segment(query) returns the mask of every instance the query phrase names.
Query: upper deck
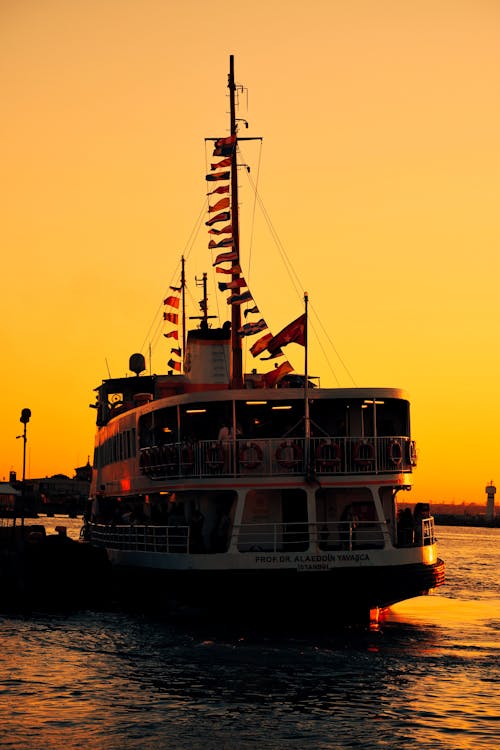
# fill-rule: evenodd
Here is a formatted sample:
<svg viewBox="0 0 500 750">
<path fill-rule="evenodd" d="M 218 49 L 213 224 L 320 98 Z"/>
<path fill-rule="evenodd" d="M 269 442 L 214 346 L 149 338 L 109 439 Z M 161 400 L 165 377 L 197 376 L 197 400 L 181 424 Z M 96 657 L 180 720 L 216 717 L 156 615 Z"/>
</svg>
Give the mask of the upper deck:
<svg viewBox="0 0 500 750">
<path fill-rule="evenodd" d="M 128 459 L 138 459 L 138 473 L 153 480 L 192 478 L 298 475 L 308 475 L 411 472 L 416 462 L 415 448 L 410 433 L 409 403 L 405 392 L 392 388 L 313 389 L 309 391 L 307 409 L 303 388 L 247 389 L 185 393 L 148 401 L 111 419 L 98 431 L 94 466 L 98 469 Z"/>
</svg>

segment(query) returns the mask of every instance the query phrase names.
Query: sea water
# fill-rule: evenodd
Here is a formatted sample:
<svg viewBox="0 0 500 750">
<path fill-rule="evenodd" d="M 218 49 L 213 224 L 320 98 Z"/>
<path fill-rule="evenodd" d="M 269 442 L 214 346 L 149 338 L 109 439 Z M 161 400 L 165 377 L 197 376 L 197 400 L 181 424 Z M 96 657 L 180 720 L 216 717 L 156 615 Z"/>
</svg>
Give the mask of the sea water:
<svg viewBox="0 0 500 750">
<path fill-rule="evenodd" d="M 491 750 L 497 745 L 500 728 L 499 670 L 500 656 L 499 529 L 452 527 L 437 527 L 440 555 L 447 563 L 447 584 L 432 595 L 403 602 L 390 610 L 376 629 L 349 628 L 327 634 L 313 622 L 307 631 L 296 632 L 292 622 L 278 631 L 268 628 L 264 618 L 259 628 L 190 622 L 184 623 L 120 612 L 82 612 L 57 616 L 34 614 L 27 619 L 0 616 L 0 747 L 4 750 L 83 748 L 89 750 L 338 750 L 346 748 L 380 749 Z M 67 525 L 69 536 L 78 536 L 79 521 L 47 518 L 47 526 Z"/>
</svg>

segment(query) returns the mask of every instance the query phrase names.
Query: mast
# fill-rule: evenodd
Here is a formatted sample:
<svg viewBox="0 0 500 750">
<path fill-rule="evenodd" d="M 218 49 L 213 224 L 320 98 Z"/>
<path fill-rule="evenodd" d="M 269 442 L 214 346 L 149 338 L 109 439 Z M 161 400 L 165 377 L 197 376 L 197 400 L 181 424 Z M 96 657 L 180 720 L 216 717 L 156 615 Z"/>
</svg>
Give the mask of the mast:
<svg viewBox="0 0 500 750">
<path fill-rule="evenodd" d="M 306 475 L 309 476 L 310 472 L 310 439 L 311 435 L 310 426 L 309 388 L 308 375 L 308 294 L 306 291 L 304 295 L 305 321 L 304 330 L 304 346 L 305 350 L 304 355 L 304 370 L 305 374 L 304 379 L 304 403 L 305 425 L 305 459 Z"/>
<path fill-rule="evenodd" d="M 185 259 L 183 255 L 181 258 L 181 279 L 182 301 L 182 358 L 185 362 L 186 344 L 186 315 L 185 292 L 186 285 L 185 276 Z"/>
<path fill-rule="evenodd" d="M 203 299 L 199 301 L 200 309 L 203 315 L 195 316 L 190 316 L 190 320 L 201 320 L 200 328 L 208 329 L 208 319 L 218 317 L 214 315 L 208 315 L 208 303 L 207 280 L 207 273 L 203 272 L 202 278 L 201 280 L 195 277 L 195 284 L 198 286 L 202 286 L 203 290 Z"/>
<path fill-rule="evenodd" d="M 233 303 L 231 317 L 231 351 L 230 374 L 230 388 L 237 389 L 243 387 L 242 348 L 241 339 L 237 332 L 241 326 L 241 311 L 239 305 Z M 237 258 L 233 264 L 238 267 L 240 262 L 239 243 L 239 220 L 238 197 L 237 160 L 236 141 L 232 152 L 231 175 L 231 214 L 233 245 L 233 249 L 237 254 Z M 230 55 L 230 69 L 228 79 L 228 84 L 230 100 L 230 134 L 236 136 L 237 134 L 235 103 L 235 94 L 236 88 L 234 74 L 234 55 Z M 239 278 L 240 273 L 232 273 L 232 281 Z"/>
</svg>

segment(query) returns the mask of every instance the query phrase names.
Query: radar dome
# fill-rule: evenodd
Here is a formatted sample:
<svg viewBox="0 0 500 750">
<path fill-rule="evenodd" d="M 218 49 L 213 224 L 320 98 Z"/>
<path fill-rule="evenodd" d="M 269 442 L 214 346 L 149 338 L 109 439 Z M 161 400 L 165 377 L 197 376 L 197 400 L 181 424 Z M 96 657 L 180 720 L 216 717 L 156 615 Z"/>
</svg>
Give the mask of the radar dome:
<svg viewBox="0 0 500 750">
<path fill-rule="evenodd" d="M 144 356 L 140 353 L 136 353 L 131 355 L 129 361 L 129 369 L 137 375 L 138 375 L 146 369 L 145 360 Z"/>
</svg>

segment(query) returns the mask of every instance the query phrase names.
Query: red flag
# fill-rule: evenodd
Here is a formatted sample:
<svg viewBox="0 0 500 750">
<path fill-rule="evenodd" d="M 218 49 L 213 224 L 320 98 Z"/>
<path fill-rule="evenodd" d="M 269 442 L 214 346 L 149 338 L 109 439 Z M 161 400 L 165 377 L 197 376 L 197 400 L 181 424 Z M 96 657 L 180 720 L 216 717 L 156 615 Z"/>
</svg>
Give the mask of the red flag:
<svg viewBox="0 0 500 750">
<path fill-rule="evenodd" d="M 235 304 L 240 305 L 248 301 L 253 300 L 252 296 L 250 291 L 246 291 L 241 294 L 234 294 L 227 298 L 227 304 Z"/>
<path fill-rule="evenodd" d="M 229 274 L 240 274 L 241 272 L 241 268 L 239 265 L 235 265 L 229 269 L 220 268 L 216 268 L 216 273 Z"/>
<path fill-rule="evenodd" d="M 228 247 L 232 247 L 233 245 L 233 238 L 229 237 L 216 242 L 215 240 L 210 240 L 208 247 L 210 249 Z"/>
<path fill-rule="evenodd" d="M 182 353 L 181 348 L 171 348 L 171 353 L 174 353 L 176 356 L 181 357 Z"/>
<path fill-rule="evenodd" d="M 231 155 L 234 149 L 236 142 L 236 135 L 231 135 L 231 136 L 219 139 L 215 141 L 213 155 L 216 156 L 227 156 Z"/>
<path fill-rule="evenodd" d="M 229 185 L 221 185 L 212 191 L 206 194 L 208 195 L 229 193 L 230 187 L 229 189 Z"/>
<path fill-rule="evenodd" d="M 269 372 L 264 374 L 263 377 L 266 387 L 272 387 L 278 383 L 284 376 L 293 371 L 293 368 L 288 361 L 286 361 L 280 365 L 280 366 Z"/>
<path fill-rule="evenodd" d="M 266 334 L 255 342 L 250 349 L 251 354 L 255 357 L 266 349 L 269 342 L 271 341 L 273 337 L 271 333 Z"/>
<path fill-rule="evenodd" d="M 215 234 L 217 235 L 227 233 L 232 233 L 233 229 L 232 224 L 230 224 L 225 227 L 221 229 L 213 228 L 210 229 L 208 233 L 211 234 Z"/>
<path fill-rule="evenodd" d="M 222 210 L 220 209 L 228 208 L 230 204 L 230 200 L 229 197 L 221 198 L 218 202 L 211 206 L 210 205 L 208 210 L 210 214 L 214 212 Z"/>
<path fill-rule="evenodd" d="M 163 315 L 163 319 L 176 325 L 178 324 L 178 314 L 176 313 L 170 313 L 164 312 Z"/>
<path fill-rule="evenodd" d="M 229 170 L 224 172 L 211 174 L 206 175 L 205 179 L 208 181 L 228 180 L 230 178 L 230 174 Z"/>
<path fill-rule="evenodd" d="M 177 330 L 173 330 L 171 331 L 162 335 L 167 338 L 171 338 L 171 337 L 177 340 L 178 340 L 178 332 Z"/>
<path fill-rule="evenodd" d="M 267 347 L 270 353 L 272 353 L 278 349 L 292 342 L 305 346 L 305 331 L 306 317 L 304 313 L 281 330 L 269 343 Z"/>
<path fill-rule="evenodd" d="M 239 278 L 229 282 L 219 282 L 218 287 L 220 291 L 224 291 L 228 289 L 236 289 L 248 286 L 243 278 Z"/>
<path fill-rule="evenodd" d="M 179 308 L 180 298 L 178 297 L 173 296 L 169 296 L 164 300 L 164 304 L 172 307 L 177 309 Z"/>
<path fill-rule="evenodd" d="M 211 170 L 215 170 L 217 169 L 226 167 L 231 166 L 232 162 L 232 158 L 228 157 L 220 161 L 221 162 L 211 164 Z"/>
<path fill-rule="evenodd" d="M 254 313 L 259 313 L 260 311 L 256 305 L 251 308 L 248 308 L 244 310 L 244 315 L 246 319 L 247 315 Z"/>
<path fill-rule="evenodd" d="M 174 359 L 170 359 L 167 364 L 168 366 L 175 370 L 179 372 L 181 371 L 181 363 L 173 360 Z"/>
<path fill-rule="evenodd" d="M 226 211 L 219 214 L 218 214 L 207 221 L 204 223 L 208 226 L 211 226 L 217 222 L 226 221 L 230 220 L 230 211 Z"/>
<path fill-rule="evenodd" d="M 260 357 L 261 361 L 270 360 L 284 355 L 282 349 L 277 349 L 272 352 L 269 356 L 265 357 Z"/>
<path fill-rule="evenodd" d="M 234 145 L 236 141 L 236 134 L 232 134 L 232 135 L 225 137 L 220 138 L 215 141 L 214 145 L 215 147 L 219 147 L 225 145 Z"/>
<path fill-rule="evenodd" d="M 258 321 L 245 324 L 237 331 L 240 336 L 248 336 L 253 335 L 267 328 L 267 325 L 263 318 Z M 271 334 L 268 335 L 271 336 Z"/>
<path fill-rule="evenodd" d="M 236 252 L 225 252 L 227 253 L 222 253 L 217 256 L 213 264 L 213 266 L 215 266 L 223 262 L 229 261 L 238 260 L 238 253 Z"/>
</svg>

